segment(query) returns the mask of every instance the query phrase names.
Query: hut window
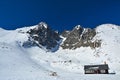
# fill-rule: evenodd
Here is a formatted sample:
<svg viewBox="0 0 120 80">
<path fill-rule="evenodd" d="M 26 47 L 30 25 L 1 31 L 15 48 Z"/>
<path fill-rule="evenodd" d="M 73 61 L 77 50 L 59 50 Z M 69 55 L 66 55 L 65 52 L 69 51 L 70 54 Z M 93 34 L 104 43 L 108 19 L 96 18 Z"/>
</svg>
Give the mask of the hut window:
<svg viewBox="0 0 120 80">
<path fill-rule="evenodd" d="M 101 73 L 105 73 L 107 71 L 104 70 L 100 70 Z"/>
<path fill-rule="evenodd" d="M 84 72 L 89 73 L 94 73 L 94 70 L 87 70 Z"/>
</svg>

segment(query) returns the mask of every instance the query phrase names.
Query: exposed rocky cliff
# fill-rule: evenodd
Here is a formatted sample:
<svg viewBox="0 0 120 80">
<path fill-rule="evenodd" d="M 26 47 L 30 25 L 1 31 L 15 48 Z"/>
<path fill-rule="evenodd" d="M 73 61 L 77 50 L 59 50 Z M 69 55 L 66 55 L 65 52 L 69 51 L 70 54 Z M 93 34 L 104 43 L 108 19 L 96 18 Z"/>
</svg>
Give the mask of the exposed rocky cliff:
<svg viewBox="0 0 120 80">
<path fill-rule="evenodd" d="M 28 30 L 27 32 L 29 35 L 28 41 L 24 42 L 23 46 L 25 47 L 38 46 L 42 48 L 44 48 L 48 50 L 56 51 L 59 47 L 60 45 L 59 41 L 61 40 L 60 35 L 59 33 L 55 31 L 52 30 L 46 23 L 42 22 L 40 23 L 36 26 L 33 28 Z M 62 42 L 61 47 L 64 49 L 74 49 L 82 47 L 87 47 L 96 48 L 101 46 L 101 40 L 93 40 L 93 39 L 95 36 L 97 34 L 95 29 L 85 28 L 84 28 L 79 25 L 78 25 L 74 28 L 72 29 L 74 30 L 68 31 L 64 31 L 61 35 L 64 39 Z"/>
<path fill-rule="evenodd" d="M 23 44 L 24 47 L 27 43 L 27 45 L 28 47 L 28 43 L 30 45 L 34 45 L 32 46 L 36 45 L 40 47 L 44 47 L 43 46 L 47 48 L 45 49 L 51 49 L 49 50 L 56 48 L 58 48 L 60 39 L 61 39 L 59 36 L 59 34 L 51 29 L 50 28 L 46 23 L 42 22 L 38 24 L 35 28 L 31 29 L 28 31 L 26 32 L 29 34 L 29 38 L 28 41 Z"/>
<path fill-rule="evenodd" d="M 95 29 L 85 28 L 84 28 L 79 25 L 77 25 L 73 30 L 68 32 L 69 31 L 65 32 L 65 30 L 63 34 L 62 32 L 62 36 L 66 38 L 66 39 L 61 46 L 63 49 L 75 49 L 81 47 L 89 47 L 93 48 L 100 47 L 101 43 L 100 40 L 97 40 L 93 41 L 93 39 L 96 34 L 96 33 Z"/>
</svg>

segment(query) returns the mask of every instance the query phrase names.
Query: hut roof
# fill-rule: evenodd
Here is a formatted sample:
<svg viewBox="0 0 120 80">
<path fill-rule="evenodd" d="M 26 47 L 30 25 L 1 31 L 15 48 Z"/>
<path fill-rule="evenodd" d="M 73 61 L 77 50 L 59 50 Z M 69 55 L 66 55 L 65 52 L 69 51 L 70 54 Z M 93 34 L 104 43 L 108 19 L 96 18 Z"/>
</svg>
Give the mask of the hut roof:
<svg viewBox="0 0 120 80">
<path fill-rule="evenodd" d="M 95 69 L 93 70 L 98 69 L 100 70 L 105 69 L 109 69 L 108 64 L 103 64 L 99 65 L 86 65 L 84 66 L 84 70 L 91 69 Z"/>
</svg>

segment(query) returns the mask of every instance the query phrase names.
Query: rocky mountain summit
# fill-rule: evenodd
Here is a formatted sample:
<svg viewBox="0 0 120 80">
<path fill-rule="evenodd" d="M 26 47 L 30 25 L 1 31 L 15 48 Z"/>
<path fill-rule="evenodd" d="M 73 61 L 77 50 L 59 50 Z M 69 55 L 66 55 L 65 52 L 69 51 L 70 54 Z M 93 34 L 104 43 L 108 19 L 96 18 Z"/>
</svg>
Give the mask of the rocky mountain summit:
<svg viewBox="0 0 120 80">
<path fill-rule="evenodd" d="M 78 24 L 75 28 L 74 27 L 72 31 L 64 31 L 62 34 L 62 36 L 66 38 L 62 45 L 61 45 L 63 49 L 75 49 L 81 47 L 89 47 L 93 48 L 100 47 L 101 43 L 100 40 L 97 40 L 93 41 L 93 39 L 96 34 L 96 33 L 95 29 L 85 28 L 84 28 L 79 25 Z"/>
<path fill-rule="evenodd" d="M 31 29 L 29 29 L 26 33 L 30 34 L 29 35 L 28 41 L 24 42 L 23 46 L 25 47 L 38 46 L 41 48 L 43 48 L 54 51 L 57 51 L 60 46 L 64 49 L 74 49 L 82 47 L 90 47 L 93 48 L 91 49 L 96 48 L 101 46 L 101 40 L 93 40 L 93 39 L 97 33 L 95 29 L 85 28 L 84 28 L 79 25 L 76 26 L 72 29 L 74 30 L 69 31 L 65 31 L 61 34 L 60 34 L 57 32 L 52 30 L 45 22 L 42 22 L 40 23 L 35 27 Z M 62 39 L 63 38 L 62 45 L 60 42 Z M 62 37 L 60 37 L 61 35 Z"/>
<path fill-rule="evenodd" d="M 29 34 L 29 38 L 28 41 L 23 44 L 23 46 L 27 45 L 27 47 L 29 43 L 29 46 L 38 45 L 36 46 L 42 47 L 43 47 L 43 46 L 47 48 L 45 49 L 51 49 L 49 50 L 53 49 L 52 50 L 55 48 L 58 48 L 60 39 L 62 39 L 58 36 L 60 35 L 55 31 L 54 31 L 51 29 L 50 28 L 45 22 L 42 22 L 38 24 L 35 28 L 31 29 L 28 31 L 26 32 Z"/>
</svg>

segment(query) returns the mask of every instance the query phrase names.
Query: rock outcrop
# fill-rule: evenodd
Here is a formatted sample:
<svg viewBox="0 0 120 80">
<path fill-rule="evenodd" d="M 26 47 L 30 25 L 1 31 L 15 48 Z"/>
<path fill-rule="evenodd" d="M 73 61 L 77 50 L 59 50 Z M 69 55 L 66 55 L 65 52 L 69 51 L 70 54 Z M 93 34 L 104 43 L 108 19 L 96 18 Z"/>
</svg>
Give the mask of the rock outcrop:
<svg viewBox="0 0 120 80">
<path fill-rule="evenodd" d="M 57 32 L 50 29 L 50 28 L 46 23 L 42 22 L 38 24 L 35 28 L 31 29 L 28 31 L 27 32 L 29 35 L 29 39 L 27 43 L 32 44 L 30 45 L 35 45 L 35 44 L 40 47 L 45 46 L 43 47 L 47 47 L 45 48 L 50 50 L 54 48 L 58 47 L 59 43 L 57 42 L 59 42 L 61 38 L 60 38 L 58 33 Z M 24 46 L 26 44 L 25 42 Z"/>
<path fill-rule="evenodd" d="M 85 28 L 83 28 L 79 25 L 77 25 L 72 31 L 66 32 L 66 33 L 65 35 L 65 31 L 63 37 L 67 38 L 66 39 L 61 46 L 63 49 L 75 49 L 81 47 L 89 47 L 93 48 L 100 47 L 101 43 L 100 40 L 92 41 L 92 40 L 96 34 L 96 33 L 95 29 Z"/>
</svg>

